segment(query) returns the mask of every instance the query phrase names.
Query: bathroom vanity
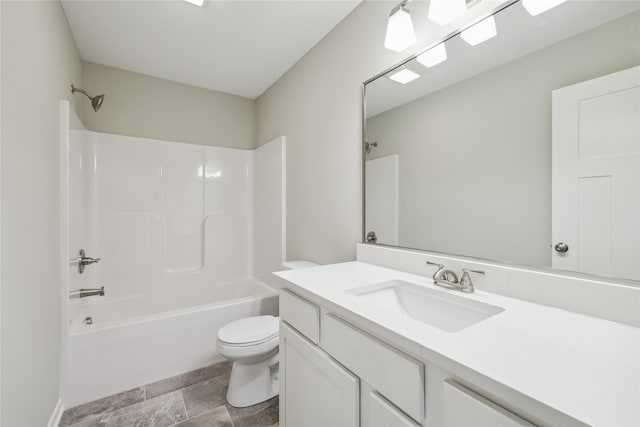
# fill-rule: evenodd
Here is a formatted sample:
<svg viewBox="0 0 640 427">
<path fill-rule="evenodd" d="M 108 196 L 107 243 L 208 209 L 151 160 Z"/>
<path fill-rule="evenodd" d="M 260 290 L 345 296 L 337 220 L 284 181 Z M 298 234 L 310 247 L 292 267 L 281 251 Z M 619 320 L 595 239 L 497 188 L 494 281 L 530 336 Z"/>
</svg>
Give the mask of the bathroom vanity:
<svg viewBox="0 0 640 427">
<path fill-rule="evenodd" d="M 636 327 L 480 290 L 467 294 L 434 286 L 430 276 L 417 275 L 358 261 L 276 273 L 289 282 L 280 295 L 281 330 L 280 335 L 280 412 L 281 426 L 454 426 L 603 425 L 640 425 L 640 332 Z"/>
<path fill-rule="evenodd" d="M 637 54 L 639 2 L 560 2 L 547 13 L 533 13 L 526 7 L 535 2 L 504 1 L 494 10 L 363 83 L 363 239 L 355 262 L 276 273 L 288 282 L 280 294 L 280 420 L 282 426 L 564 426 L 583 425 L 640 426 L 640 230 L 639 161 L 640 67 Z M 433 279 L 471 290 L 468 275 L 457 281 L 463 269 L 482 271 L 472 294 L 435 287 Z M 468 41 L 464 34 L 484 22 L 491 22 L 498 29 L 477 45 Z M 429 62 L 436 52 L 447 52 L 438 62 Z M 408 72 L 413 80 L 399 78 Z"/>
</svg>

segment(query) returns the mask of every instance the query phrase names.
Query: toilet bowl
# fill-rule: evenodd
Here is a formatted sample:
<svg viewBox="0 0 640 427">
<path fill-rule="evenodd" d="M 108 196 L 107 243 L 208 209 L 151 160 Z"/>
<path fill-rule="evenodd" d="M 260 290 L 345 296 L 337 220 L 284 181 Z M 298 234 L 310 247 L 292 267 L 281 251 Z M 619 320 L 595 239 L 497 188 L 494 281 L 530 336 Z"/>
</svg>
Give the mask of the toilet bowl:
<svg viewBox="0 0 640 427">
<path fill-rule="evenodd" d="M 217 349 L 219 354 L 233 362 L 227 395 L 227 402 L 234 407 L 246 407 L 262 402 L 276 396 L 278 392 L 278 369 L 279 317 L 267 315 L 250 317 L 234 321 L 222 327 L 217 333 Z"/>
</svg>

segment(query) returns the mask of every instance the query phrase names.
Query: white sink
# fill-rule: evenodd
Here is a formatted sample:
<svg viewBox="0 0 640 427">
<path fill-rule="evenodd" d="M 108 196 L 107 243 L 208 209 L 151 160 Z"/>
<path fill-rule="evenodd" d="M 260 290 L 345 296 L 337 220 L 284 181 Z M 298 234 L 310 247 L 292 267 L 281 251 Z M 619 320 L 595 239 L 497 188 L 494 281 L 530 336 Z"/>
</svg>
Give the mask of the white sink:
<svg viewBox="0 0 640 427">
<path fill-rule="evenodd" d="M 504 311 L 503 308 L 462 297 L 444 291 L 428 289 L 418 285 L 399 280 L 391 280 L 346 290 L 362 299 L 399 314 L 403 315 L 448 332 L 457 332 Z"/>
</svg>

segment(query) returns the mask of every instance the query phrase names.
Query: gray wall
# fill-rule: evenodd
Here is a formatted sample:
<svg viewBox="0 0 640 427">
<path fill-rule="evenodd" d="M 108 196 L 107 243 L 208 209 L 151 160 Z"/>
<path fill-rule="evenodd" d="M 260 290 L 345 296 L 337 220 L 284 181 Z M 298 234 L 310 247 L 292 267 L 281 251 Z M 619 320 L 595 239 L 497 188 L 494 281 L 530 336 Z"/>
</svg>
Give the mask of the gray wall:
<svg viewBox="0 0 640 427">
<path fill-rule="evenodd" d="M 2 216 L 1 220 L 2 286 L 1 316 L 2 378 L 1 425 L 8 427 L 22 426 L 29 427 L 46 425 L 59 397 L 61 338 L 61 304 L 59 224 L 59 100 L 73 99 L 68 86 L 81 81 L 81 62 L 60 4 L 52 1 L 1 1 L 1 99 L 2 105 L 1 128 L 1 192 Z"/>
<path fill-rule="evenodd" d="M 390 11 L 398 2 L 366 1 L 360 5 L 257 100 L 257 140 L 260 145 L 279 135 L 287 135 L 287 251 L 289 259 L 301 258 L 323 263 L 351 260 L 355 258 L 355 244 L 361 240 L 361 85 L 364 81 L 452 31 L 459 22 L 443 27 L 434 24 L 426 26 L 426 2 L 415 2 L 415 14 L 425 19 L 415 18 L 418 42 L 415 47 L 402 53 L 395 53 L 383 48 L 387 19 Z M 496 2 L 482 2 L 469 13 L 468 20 L 496 6 Z"/>
<path fill-rule="evenodd" d="M 640 64 L 637 35 L 640 30 L 640 13 L 633 13 L 524 57 L 367 120 L 367 137 L 380 143 L 369 159 L 398 153 L 400 158 L 400 244 L 404 246 L 534 265 L 551 266 L 551 91 Z"/>
<path fill-rule="evenodd" d="M 105 100 L 98 114 L 93 111 L 87 98 L 83 101 L 84 123 L 88 129 L 100 132 L 181 142 L 235 148 L 249 149 L 254 148 L 255 134 L 255 101 L 249 99 L 109 67 L 85 62 L 83 68 L 83 88 L 93 94 L 106 93 Z"/>
</svg>

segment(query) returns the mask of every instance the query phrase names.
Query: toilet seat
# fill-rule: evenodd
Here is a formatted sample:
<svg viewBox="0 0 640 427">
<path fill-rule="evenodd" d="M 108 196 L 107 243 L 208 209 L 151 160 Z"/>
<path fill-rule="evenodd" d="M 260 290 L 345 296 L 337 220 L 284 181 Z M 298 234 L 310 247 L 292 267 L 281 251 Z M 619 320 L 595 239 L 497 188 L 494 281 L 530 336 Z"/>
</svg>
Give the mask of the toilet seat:
<svg viewBox="0 0 640 427">
<path fill-rule="evenodd" d="M 225 346 L 236 347 L 256 346 L 271 341 L 279 336 L 279 318 L 268 315 L 266 316 L 257 316 L 241 319 L 231 322 L 220 329 L 217 335 L 218 341 Z"/>
</svg>

